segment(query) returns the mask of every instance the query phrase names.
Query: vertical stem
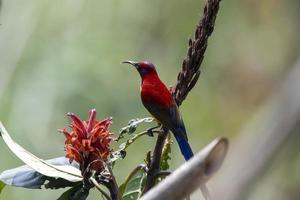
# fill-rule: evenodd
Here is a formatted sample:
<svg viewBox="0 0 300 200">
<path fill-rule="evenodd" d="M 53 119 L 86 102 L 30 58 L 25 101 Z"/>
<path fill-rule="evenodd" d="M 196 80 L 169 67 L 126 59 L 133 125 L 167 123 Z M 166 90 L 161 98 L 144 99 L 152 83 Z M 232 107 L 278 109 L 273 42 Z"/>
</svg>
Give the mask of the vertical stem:
<svg viewBox="0 0 300 200">
<path fill-rule="evenodd" d="M 161 133 L 158 136 L 155 147 L 150 164 L 148 173 L 147 174 L 147 178 L 143 194 L 150 190 L 154 185 L 155 185 L 157 176 L 155 176 L 159 173 L 160 169 L 160 164 L 162 152 L 164 145 L 166 139 L 168 134 L 168 130 L 166 130 Z"/>
<path fill-rule="evenodd" d="M 110 194 L 111 200 L 121 200 L 121 198 L 119 192 L 118 186 L 113 183 L 113 181 L 110 181 L 109 184 L 110 186 L 108 188 L 110 192 Z"/>
<path fill-rule="evenodd" d="M 121 200 L 121 199 L 118 186 L 115 178 L 112 171 L 111 166 L 108 165 L 107 167 L 111 175 L 111 178 L 109 182 L 110 186 L 109 188 L 111 195 L 111 199 L 114 200 Z"/>
</svg>

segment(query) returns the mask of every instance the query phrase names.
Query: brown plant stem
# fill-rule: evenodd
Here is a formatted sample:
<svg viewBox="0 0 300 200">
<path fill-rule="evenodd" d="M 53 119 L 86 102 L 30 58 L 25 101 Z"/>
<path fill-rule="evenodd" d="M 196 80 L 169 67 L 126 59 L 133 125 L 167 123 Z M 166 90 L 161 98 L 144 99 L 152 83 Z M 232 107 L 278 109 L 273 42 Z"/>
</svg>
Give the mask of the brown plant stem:
<svg viewBox="0 0 300 200">
<path fill-rule="evenodd" d="M 106 172 L 102 172 L 101 174 L 97 174 L 94 170 L 89 178 L 89 179 L 92 183 L 99 191 L 100 193 L 104 195 L 106 199 L 113 200 L 121 200 L 121 197 L 119 192 L 119 188 L 114 175 L 113 173 L 110 165 L 106 165 Z M 109 191 L 110 192 L 110 196 L 103 190 L 100 188 L 100 184 L 105 186 Z"/>
<path fill-rule="evenodd" d="M 110 165 L 107 166 L 107 167 L 110 173 L 111 177 L 109 182 L 110 184 L 109 190 L 110 190 L 112 200 L 121 200 L 121 197 L 119 192 L 119 188 L 114 175 L 113 174 L 112 169 Z"/>
<path fill-rule="evenodd" d="M 200 75 L 200 66 L 202 62 L 207 45 L 208 37 L 212 34 L 214 27 L 215 21 L 219 8 L 219 4 L 221 0 L 207 0 L 206 4 L 205 4 L 203 17 L 200 20 L 196 28 L 194 39 L 189 39 L 187 55 L 183 62 L 181 71 L 179 73 L 177 78 L 177 82 L 172 93 L 173 96 L 178 106 L 180 106 L 196 83 Z M 147 178 L 145 186 L 143 193 L 145 193 L 155 186 L 157 178 L 156 174 L 159 174 L 160 170 L 160 164 L 162 153 L 163 147 L 168 134 L 167 129 L 163 133 L 159 134 L 156 143 L 149 165 L 149 170 L 147 174 Z"/>
<path fill-rule="evenodd" d="M 145 187 L 143 191 L 143 194 L 150 190 L 154 185 L 155 185 L 157 176 L 156 176 L 160 171 L 160 162 L 162 154 L 162 150 L 164 146 L 164 144 L 168 134 L 168 132 L 166 129 L 165 131 L 159 134 L 157 139 L 155 147 L 151 160 L 148 170 L 146 182 Z"/>
<path fill-rule="evenodd" d="M 113 200 L 121 200 L 121 197 L 120 197 L 118 185 L 116 183 L 113 179 L 111 175 L 108 179 L 101 180 L 97 180 L 98 183 L 105 186 L 109 191 L 110 193 L 110 198 L 108 199 Z M 98 187 L 97 189 L 102 193 L 99 189 Z M 96 184 L 95 186 L 97 187 Z"/>
</svg>

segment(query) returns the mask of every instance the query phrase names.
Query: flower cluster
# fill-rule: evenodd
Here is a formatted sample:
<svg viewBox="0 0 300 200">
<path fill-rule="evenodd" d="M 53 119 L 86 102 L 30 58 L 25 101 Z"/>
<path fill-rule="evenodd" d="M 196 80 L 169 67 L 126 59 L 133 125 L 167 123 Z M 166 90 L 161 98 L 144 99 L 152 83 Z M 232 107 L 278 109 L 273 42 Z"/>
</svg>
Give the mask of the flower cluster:
<svg viewBox="0 0 300 200">
<path fill-rule="evenodd" d="M 96 120 L 96 109 L 89 110 L 89 117 L 87 121 L 81 120 L 78 116 L 73 113 L 66 114 L 71 118 L 72 121 L 70 125 L 71 131 L 65 128 L 58 131 L 64 134 L 66 138 L 65 145 L 66 157 L 69 158 L 70 162 L 74 160 L 79 163 L 81 170 L 83 171 L 87 168 L 98 171 L 103 168 L 103 163 L 107 161 L 111 153 L 110 144 L 112 140 L 112 132 L 108 128 L 112 123 L 112 119 L 108 118 L 100 121 Z"/>
</svg>

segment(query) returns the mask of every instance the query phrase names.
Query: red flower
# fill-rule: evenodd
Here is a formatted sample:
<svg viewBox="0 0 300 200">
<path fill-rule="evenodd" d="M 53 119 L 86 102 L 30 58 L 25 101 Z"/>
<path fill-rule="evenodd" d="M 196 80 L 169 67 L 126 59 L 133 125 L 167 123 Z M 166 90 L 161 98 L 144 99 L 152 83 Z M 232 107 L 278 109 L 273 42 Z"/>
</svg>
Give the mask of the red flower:
<svg viewBox="0 0 300 200">
<path fill-rule="evenodd" d="M 108 130 L 109 126 L 113 123 L 111 117 L 101 121 L 96 120 L 96 109 L 89 110 L 89 119 L 86 121 L 81 120 L 78 116 L 73 113 L 66 114 L 72 119 L 70 126 L 71 130 L 69 131 L 65 128 L 58 131 L 64 134 L 66 138 L 65 145 L 66 157 L 69 158 L 70 162 L 74 160 L 79 163 L 82 171 L 85 171 L 86 168 L 89 168 L 93 170 L 101 170 L 103 167 L 103 163 L 107 161 L 111 153 L 110 144 L 112 140 L 112 132 Z"/>
</svg>

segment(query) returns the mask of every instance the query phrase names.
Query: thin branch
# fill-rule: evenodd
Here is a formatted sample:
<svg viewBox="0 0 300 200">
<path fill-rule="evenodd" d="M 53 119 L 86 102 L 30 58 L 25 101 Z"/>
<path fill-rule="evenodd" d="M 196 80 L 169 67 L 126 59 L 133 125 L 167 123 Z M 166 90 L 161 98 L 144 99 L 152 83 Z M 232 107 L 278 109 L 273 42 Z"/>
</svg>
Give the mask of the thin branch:
<svg viewBox="0 0 300 200">
<path fill-rule="evenodd" d="M 100 184 L 104 185 L 108 189 L 110 193 L 110 198 L 108 194 L 107 196 L 112 200 L 120 200 L 121 198 L 120 199 L 119 189 L 115 178 L 111 168 L 109 164 L 106 165 L 106 170 L 101 172 L 101 174 L 97 173 L 96 171 L 92 171 L 90 178 L 88 180 L 92 182 L 99 191 L 103 194 L 103 192 L 100 187 Z M 94 178 L 95 176 L 97 179 L 97 180 Z M 107 193 L 104 194 L 105 196 Z"/>
<path fill-rule="evenodd" d="M 109 188 L 111 195 L 112 200 L 119 200 L 121 199 L 119 191 L 118 185 L 114 176 L 110 165 L 107 165 L 108 171 L 109 169 L 110 177 L 109 182 L 110 186 Z"/>
<path fill-rule="evenodd" d="M 147 177 L 145 187 L 143 193 L 143 194 L 150 190 L 155 185 L 157 176 L 155 175 L 158 174 L 160 171 L 160 162 L 165 141 L 167 137 L 168 133 L 168 131 L 164 131 L 163 133 L 159 134 L 157 139 L 154 151 L 148 169 Z"/>
<path fill-rule="evenodd" d="M 110 196 L 104 191 L 95 179 L 96 178 L 90 177 L 90 180 L 93 184 L 98 190 L 107 200 L 111 200 Z"/>
<path fill-rule="evenodd" d="M 201 151 L 195 155 L 192 159 L 182 165 L 169 176 L 165 179 L 159 184 L 144 195 L 140 200 L 154 200 L 161 199 L 166 200 L 183 199 L 202 185 L 218 170 L 222 163 L 225 157 L 228 147 L 228 143 L 227 139 L 223 138 L 216 139 L 208 145 Z"/>
<path fill-rule="evenodd" d="M 123 149 L 121 150 L 126 150 L 130 145 L 136 141 L 136 140 L 145 135 L 148 135 L 149 133 L 147 130 L 142 132 L 141 132 L 135 135 L 131 138 L 127 140 L 125 145 Z M 161 131 L 153 130 L 152 133 L 161 133 Z"/>
<path fill-rule="evenodd" d="M 170 175 L 172 173 L 169 171 L 161 171 L 157 173 L 156 176 L 157 178 L 162 177 L 166 177 Z"/>
<path fill-rule="evenodd" d="M 218 12 L 220 0 L 208 0 L 205 5 L 204 9 L 204 13 L 202 18 L 199 22 L 196 28 L 194 40 L 190 39 L 189 42 L 189 46 L 187 56 L 184 60 L 182 66 L 182 70 L 179 72 L 176 85 L 172 94 L 179 107 L 183 101 L 191 90 L 195 85 L 200 75 L 200 66 L 202 62 L 207 45 L 208 37 L 212 34 L 214 27 L 215 20 Z M 159 134 L 156 143 L 155 147 L 150 164 L 149 165 L 149 170 L 147 174 L 147 178 L 145 186 L 143 193 L 148 191 L 155 185 L 156 181 L 156 176 L 160 171 L 160 162 L 164 145 L 166 139 L 168 134 L 167 129 L 163 133 Z"/>
</svg>

